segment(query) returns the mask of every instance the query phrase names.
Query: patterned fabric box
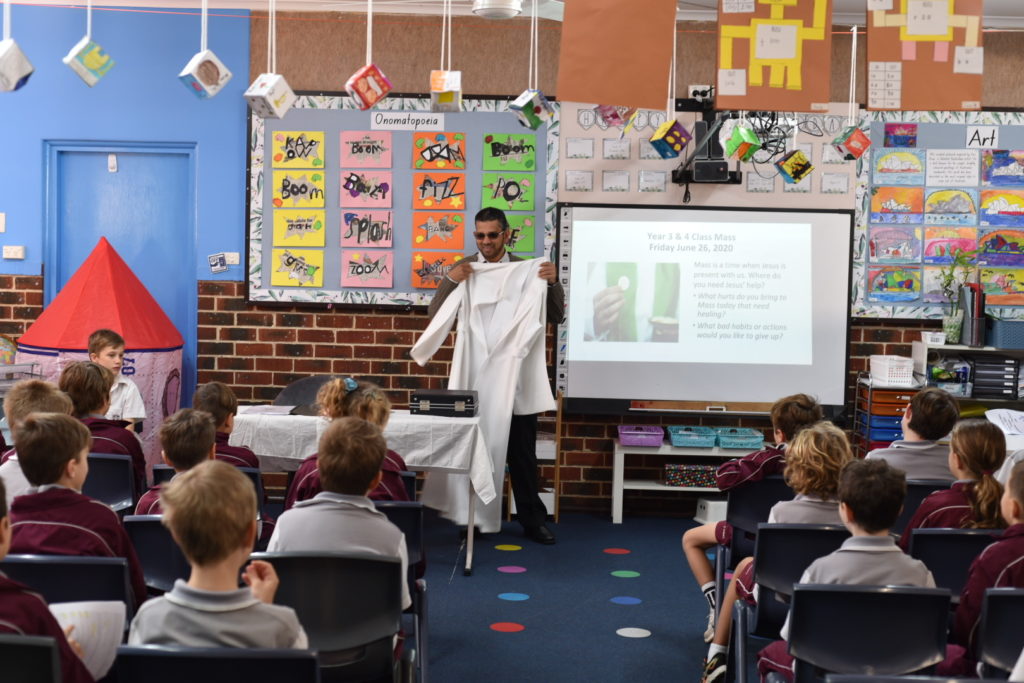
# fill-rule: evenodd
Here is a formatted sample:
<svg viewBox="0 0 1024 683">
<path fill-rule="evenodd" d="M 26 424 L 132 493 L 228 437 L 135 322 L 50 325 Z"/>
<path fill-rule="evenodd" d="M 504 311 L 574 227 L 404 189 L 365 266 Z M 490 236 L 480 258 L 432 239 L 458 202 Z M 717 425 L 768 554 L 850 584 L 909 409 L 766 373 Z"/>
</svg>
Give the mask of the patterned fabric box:
<svg viewBox="0 0 1024 683">
<path fill-rule="evenodd" d="M 665 483 L 670 486 L 691 487 L 700 487 L 717 488 L 716 484 L 715 475 L 717 468 L 713 465 L 675 464 L 665 464 Z"/>
</svg>

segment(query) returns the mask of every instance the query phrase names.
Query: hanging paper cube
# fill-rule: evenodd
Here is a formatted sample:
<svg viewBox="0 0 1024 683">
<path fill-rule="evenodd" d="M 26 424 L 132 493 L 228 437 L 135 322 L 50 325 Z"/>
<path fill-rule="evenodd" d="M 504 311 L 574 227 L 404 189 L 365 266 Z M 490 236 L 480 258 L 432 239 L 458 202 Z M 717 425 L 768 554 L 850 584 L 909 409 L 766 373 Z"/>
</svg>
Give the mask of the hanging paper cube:
<svg viewBox="0 0 1024 683">
<path fill-rule="evenodd" d="M 813 167 L 810 161 L 802 150 L 797 149 L 790 152 L 781 159 L 775 163 L 785 181 L 792 184 L 798 183 L 812 171 Z"/>
<path fill-rule="evenodd" d="M 358 70 L 345 82 L 345 89 L 354 100 L 361 110 L 367 110 L 386 97 L 392 89 L 392 85 L 389 80 L 375 64 L 368 64 Z"/>
<path fill-rule="evenodd" d="M 34 69 L 32 65 L 13 39 L 0 40 L 0 91 L 14 91 L 26 84 Z"/>
<path fill-rule="evenodd" d="M 521 125 L 534 131 L 553 117 L 555 111 L 541 91 L 533 89 L 527 89 L 508 106 L 516 115 Z"/>
<path fill-rule="evenodd" d="M 831 142 L 839 154 L 841 154 L 845 160 L 855 160 L 860 158 L 871 144 L 870 140 L 866 134 L 857 126 L 851 126 L 841 131 L 840 134 Z"/>
<path fill-rule="evenodd" d="M 295 102 L 296 98 L 292 90 L 282 75 L 269 73 L 259 74 L 243 95 L 253 112 L 263 118 L 281 119 Z"/>
<path fill-rule="evenodd" d="M 232 78 L 232 74 L 211 50 L 204 50 L 194 55 L 179 75 L 179 79 L 198 99 L 206 99 L 214 96 Z"/>
<path fill-rule="evenodd" d="M 662 158 L 666 159 L 678 157 L 681 152 L 692 139 L 692 135 L 676 120 L 672 119 L 661 124 L 650 139 L 650 143 Z"/>
<path fill-rule="evenodd" d="M 435 112 L 457 112 L 461 111 L 462 98 L 461 71 L 432 70 L 430 76 L 431 98 L 431 110 Z"/>
<path fill-rule="evenodd" d="M 108 73 L 115 63 L 113 59 L 103 51 L 102 47 L 86 36 L 81 39 L 68 53 L 62 60 L 68 66 L 90 87 L 94 85 L 104 76 Z"/>
<path fill-rule="evenodd" d="M 751 128 L 744 125 L 737 125 L 732 128 L 730 136 L 725 142 L 725 151 L 727 157 L 735 157 L 743 161 L 749 161 L 753 156 L 761 147 L 761 141 Z"/>
<path fill-rule="evenodd" d="M 624 126 L 630 118 L 636 113 L 636 108 L 631 108 L 621 114 L 615 105 L 597 105 L 596 110 L 598 116 L 609 126 Z"/>
</svg>

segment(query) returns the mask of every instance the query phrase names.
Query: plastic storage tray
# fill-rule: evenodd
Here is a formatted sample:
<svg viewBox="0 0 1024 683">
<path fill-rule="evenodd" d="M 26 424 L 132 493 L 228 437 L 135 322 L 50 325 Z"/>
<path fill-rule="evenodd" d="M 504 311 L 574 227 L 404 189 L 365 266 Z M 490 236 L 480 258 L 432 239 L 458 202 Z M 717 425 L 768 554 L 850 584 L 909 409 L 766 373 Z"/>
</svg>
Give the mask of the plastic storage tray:
<svg viewBox="0 0 1024 683">
<path fill-rule="evenodd" d="M 713 465 L 675 464 L 665 464 L 665 483 L 670 486 L 717 488 L 715 476 L 717 468 Z"/>
<path fill-rule="evenodd" d="M 870 417 L 869 422 L 870 427 L 874 428 L 889 429 L 902 429 L 902 417 L 892 416 L 873 416 Z"/>
<path fill-rule="evenodd" d="M 869 441 L 882 441 L 889 442 L 901 439 L 903 438 L 902 428 L 875 428 L 873 427 L 868 430 L 867 434 Z"/>
<path fill-rule="evenodd" d="M 627 446 L 635 446 L 658 447 L 662 445 L 664 438 L 664 432 L 662 427 L 646 425 L 619 425 L 618 428 L 619 439 L 621 444 Z"/>
<path fill-rule="evenodd" d="M 1024 349 L 1024 321 L 1009 321 L 988 317 L 986 321 L 986 343 L 990 346 L 1007 349 Z"/>
<path fill-rule="evenodd" d="M 682 426 L 671 426 L 667 427 L 670 441 L 673 447 L 705 447 L 710 448 L 715 446 L 717 441 L 717 433 L 714 429 L 709 427 L 680 425 Z"/>
<path fill-rule="evenodd" d="M 718 443 L 719 447 L 727 449 L 762 449 L 764 442 L 764 435 L 758 430 L 747 428 L 718 427 L 714 429 L 718 435 Z"/>
</svg>

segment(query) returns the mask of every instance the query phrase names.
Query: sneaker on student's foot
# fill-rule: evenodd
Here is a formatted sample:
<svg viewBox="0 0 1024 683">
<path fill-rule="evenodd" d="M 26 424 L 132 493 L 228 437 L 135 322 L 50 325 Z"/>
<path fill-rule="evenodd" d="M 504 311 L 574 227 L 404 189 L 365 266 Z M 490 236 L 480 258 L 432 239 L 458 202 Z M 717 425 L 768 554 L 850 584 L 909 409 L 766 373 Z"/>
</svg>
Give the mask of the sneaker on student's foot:
<svg viewBox="0 0 1024 683">
<path fill-rule="evenodd" d="M 727 666 L 727 653 L 717 653 L 709 659 L 705 659 L 701 683 L 724 683 Z"/>
<path fill-rule="evenodd" d="M 712 640 L 715 632 L 715 627 L 716 613 L 714 609 L 710 609 L 708 614 L 707 625 L 704 634 L 704 642 L 709 644 Z"/>
</svg>

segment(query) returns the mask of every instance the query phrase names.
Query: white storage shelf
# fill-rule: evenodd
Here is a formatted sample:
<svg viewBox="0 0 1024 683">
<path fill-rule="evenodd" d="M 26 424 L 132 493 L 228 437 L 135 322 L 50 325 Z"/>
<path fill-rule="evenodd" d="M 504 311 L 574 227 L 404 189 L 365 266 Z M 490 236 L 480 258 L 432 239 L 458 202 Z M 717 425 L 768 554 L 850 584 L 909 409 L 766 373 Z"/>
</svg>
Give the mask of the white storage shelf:
<svg viewBox="0 0 1024 683">
<path fill-rule="evenodd" d="M 619 439 L 615 439 L 613 455 L 612 510 L 612 522 L 618 524 L 622 522 L 623 495 L 624 490 L 645 490 L 691 492 L 721 492 L 715 487 L 693 487 L 671 486 L 654 480 L 634 479 L 625 479 L 624 474 L 626 455 L 654 455 L 730 459 L 738 458 L 759 449 L 755 448 L 736 449 L 685 447 L 674 447 L 665 442 L 659 447 L 630 446 L 621 444 Z"/>
</svg>

